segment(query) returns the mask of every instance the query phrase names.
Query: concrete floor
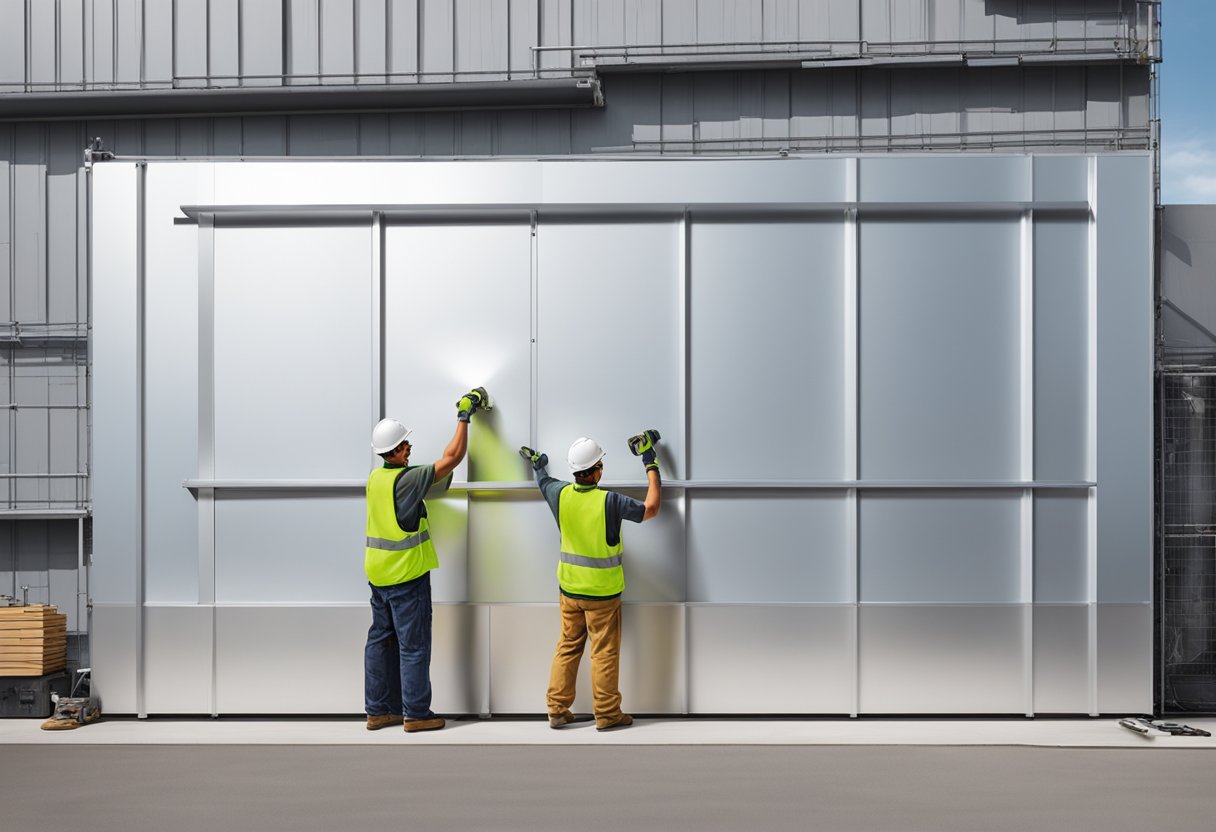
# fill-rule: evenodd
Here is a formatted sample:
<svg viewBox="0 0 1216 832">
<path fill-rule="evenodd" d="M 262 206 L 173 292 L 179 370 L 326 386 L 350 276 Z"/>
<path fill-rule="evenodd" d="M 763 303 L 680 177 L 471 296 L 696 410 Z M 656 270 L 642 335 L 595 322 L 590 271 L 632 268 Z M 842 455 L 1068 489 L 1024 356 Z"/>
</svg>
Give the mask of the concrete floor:
<svg viewBox="0 0 1216 832">
<path fill-rule="evenodd" d="M 869 832 L 1052 830 L 1115 832 L 1160 828 L 1181 832 L 1216 830 L 1216 742 L 1212 738 L 1140 737 L 1108 719 L 962 720 L 763 720 L 647 719 L 624 731 L 599 734 L 588 721 L 556 732 L 539 719 L 454 720 L 444 731 L 406 736 L 400 729 L 369 732 L 356 719 L 110 719 L 69 732 L 42 732 L 38 720 L 0 720 L 0 829 L 170 830 L 174 831 L 424 829 L 596 832 L 600 830 L 865 830 Z M 1216 719 L 1190 721 L 1216 733 Z"/>
<path fill-rule="evenodd" d="M 551 745 L 905 745 L 1085 747 L 1160 749 L 1216 749 L 1216 737 L 1146 737 L 1119 726 L 1117 719 L 1056 719 L 1052 718 L 983 720 L 899 719 L 733 719 L 675 718 L 642 719 L 626 730 L 598 733 L 590 721 L 552 731 L 542 718 L 451 719 L 443 731 L 406 735 L 401 729 L 367 732 L 360 718 L 302 718 L 256 719 L 231 717 L 179 719 L 156 717 L 143 720 L 114 717 L 67 733 L 39 731 L 40 720 L 0 720 L 0 744 L 162 745 L 166 744 L 285 745 Z M 1216 734 L 1216 719 L 1195 719 L 1188 722 Z"/>
</svg>

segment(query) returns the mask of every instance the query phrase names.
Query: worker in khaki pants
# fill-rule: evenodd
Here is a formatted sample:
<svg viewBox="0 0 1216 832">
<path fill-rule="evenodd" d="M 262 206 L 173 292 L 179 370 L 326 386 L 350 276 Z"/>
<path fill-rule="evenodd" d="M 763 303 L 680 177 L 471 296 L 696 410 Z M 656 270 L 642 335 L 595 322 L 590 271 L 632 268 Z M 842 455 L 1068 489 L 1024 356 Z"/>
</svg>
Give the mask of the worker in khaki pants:
<svg viewBox="0 0 1216 832">
<path fill-rule="evenodd" d="M 659 514 L 661 485 L 656 452 L 651 442 L 641 454 L 647 471 L 648 489 L 644 503 L 619 493 L 598 488 L 602 475 L 604 450 L 595 440 L 583 437 L 574 442 L 567 457 L 575 478 L 573 484 L 547 476 L 548 457 L 525 447 L 519 453 L 532 462 L 539 487 L 554 513 L 561 535 L 561 551 L 557 574 L 560 590 L 561 632 L 552 665 L 547 698 L 548 721 L 551 728 L 561 728 L 576 721 L 570 710 L 576 696 L 576 675 L 585 644 L 590 639 L 594 709 L 598 731 L 631 726 L 633 717 L 622 712 L 618 680 L 622 613 L 621 596 L 624 589 L 621 528 L 622 520 L 640 523 Z"/>
</svg>

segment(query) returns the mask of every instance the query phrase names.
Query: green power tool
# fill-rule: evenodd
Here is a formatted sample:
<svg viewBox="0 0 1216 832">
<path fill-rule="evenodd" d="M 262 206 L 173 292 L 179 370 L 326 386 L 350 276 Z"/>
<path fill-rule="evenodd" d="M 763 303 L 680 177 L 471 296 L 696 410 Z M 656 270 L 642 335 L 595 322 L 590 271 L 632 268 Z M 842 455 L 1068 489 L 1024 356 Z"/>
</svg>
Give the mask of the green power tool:
<svg viewBox="0 0 1216 832">
<path fill-rule="evenodd" d="M 627 440 L 629 448 L 634 456 L 640 456 L 655 445 L 661 438 L 659 431 L 654 429 L 649 429 L 640 434 L 631 437 Z"/>
</svg>

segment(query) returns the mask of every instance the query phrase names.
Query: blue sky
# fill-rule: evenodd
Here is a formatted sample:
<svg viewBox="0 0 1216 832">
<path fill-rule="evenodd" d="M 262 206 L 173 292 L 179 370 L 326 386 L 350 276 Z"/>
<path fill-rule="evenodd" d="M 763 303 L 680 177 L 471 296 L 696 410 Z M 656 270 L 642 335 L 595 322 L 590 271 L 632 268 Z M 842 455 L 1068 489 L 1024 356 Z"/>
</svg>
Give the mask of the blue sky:
<svg viewBox="0 0 1216 832">
<path fill-rule="evenodd" d="M 1216 0 L 1165 0 L 1162 4 L 1162 39 L 1164 60 L 1160 67 L 1160 99 L 1162 158 L 1162 202 L 1166 204 L 1189 203 L 1216 203 L 1216 39 Z"/>
</svg>

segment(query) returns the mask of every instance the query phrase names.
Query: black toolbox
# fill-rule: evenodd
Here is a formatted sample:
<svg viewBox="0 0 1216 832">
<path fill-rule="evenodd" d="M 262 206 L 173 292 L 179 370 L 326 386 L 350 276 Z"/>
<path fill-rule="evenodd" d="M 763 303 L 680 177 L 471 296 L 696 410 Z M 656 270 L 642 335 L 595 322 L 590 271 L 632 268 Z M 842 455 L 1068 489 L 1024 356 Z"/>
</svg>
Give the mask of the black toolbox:
<svg viewBox="0 0 1216 832">
<path fill-rule="evenodd" d="M 0 718 L 48 718 L 54 709 L 51 699 L 52 691 L 64 697 L 69 694 L 69 684 L 67 672 L 63 670 L 38 677 L 22 677 L 12 676 L 0 677 Z"/>
</svg>

